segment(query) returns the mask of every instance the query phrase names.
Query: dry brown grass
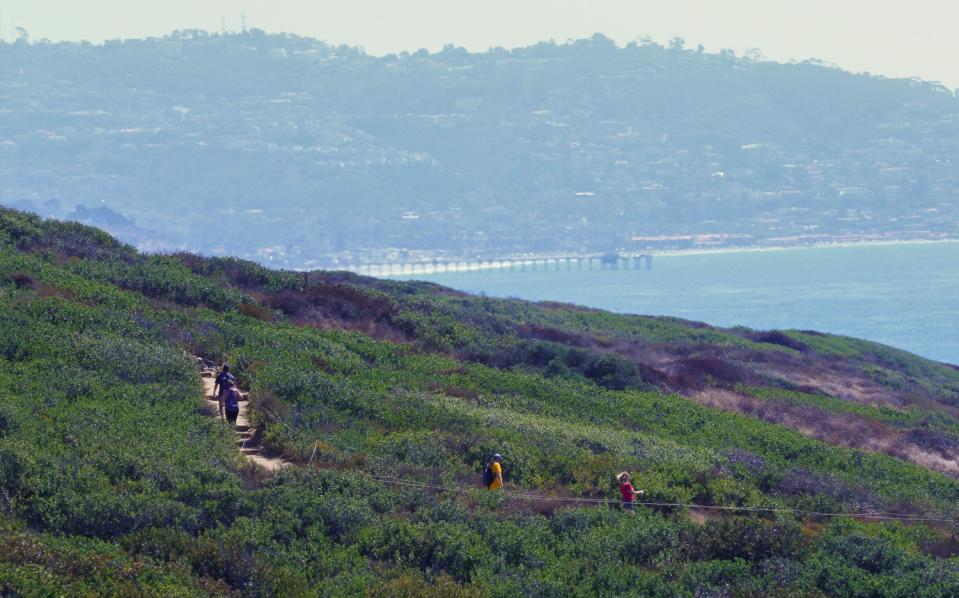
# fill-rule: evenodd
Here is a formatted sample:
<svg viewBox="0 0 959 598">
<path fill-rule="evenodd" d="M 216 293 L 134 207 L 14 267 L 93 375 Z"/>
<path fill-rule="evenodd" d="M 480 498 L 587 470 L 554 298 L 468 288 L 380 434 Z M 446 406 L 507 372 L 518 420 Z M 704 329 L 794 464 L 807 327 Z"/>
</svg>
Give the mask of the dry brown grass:
<svg viewBox="0 0 959 598">
<path fill-rule="evenodd" d="M 867 451 L 887 454 L 948 475 L 959 478 L 959 450 L 950 450 L 946 447 L 933 450 L 920 446 L 907 430 L 903 430 L 854 414 L 830 412 L 808 405 L 793 405 L 766 401 L 725 389 L 709 388 L 689 394 L 688 398 L 704 406 L 740 413 L 771 423 L 783 425 L 810 437 L 832 444 Z"/>
<path fill-rule="evenodd" d="M 246 303 L 241 303 L 238 309 L 242 314 L 264 321 L 271 322 L 275 320 L 275 315 L 272 310 L 262 306 Z"/>
<path fill-rule="evenodd" d="M 818 393 L 864 404 L 903 407 L 906 403 L 902 396 L 856 372 L 838 372 L 828 368 L 809 368 L 800 369 L 777 369 L 768 371 L 768 375 L 777 377 L 809 393 Z"/>
</svg>

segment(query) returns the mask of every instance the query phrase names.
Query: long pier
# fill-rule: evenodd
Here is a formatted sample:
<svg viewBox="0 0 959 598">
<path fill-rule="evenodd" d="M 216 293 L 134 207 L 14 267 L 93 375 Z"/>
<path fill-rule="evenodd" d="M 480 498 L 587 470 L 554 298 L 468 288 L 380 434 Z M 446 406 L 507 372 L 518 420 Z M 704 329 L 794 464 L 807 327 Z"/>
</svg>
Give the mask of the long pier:
<svg viewBox="0 0 959 598">
<path fill-rule="evenodd" d="M 377 276 L 428 274 L 456 272 L 479 272 L 495 270 L 517 272 L 590 270 L 651 270 L 653 266 L 653 255 L 648 253 L 632 254 L 606 253 L 601 255 L 588 256 L 519 257 L 513 258 L 461 260 L 448 260 L 438 259 L 399 263 L 365 264 L 348 268 L 356 273 Z"/>
</svg>

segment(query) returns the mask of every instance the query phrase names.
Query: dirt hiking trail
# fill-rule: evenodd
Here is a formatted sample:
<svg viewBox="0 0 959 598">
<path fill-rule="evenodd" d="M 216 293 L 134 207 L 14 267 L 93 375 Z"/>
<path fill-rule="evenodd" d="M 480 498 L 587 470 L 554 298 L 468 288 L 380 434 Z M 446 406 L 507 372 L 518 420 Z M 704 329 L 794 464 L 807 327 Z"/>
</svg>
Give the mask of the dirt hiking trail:
<svg viewBox="0 0 959 598">
<path fill-rule="evenodd" d="M 258 441 L 254 440 L 247 415 L 249 402 L 247 394 L 243 392 L 243 400 L 239 402 L 239 413 L 235 428 L 239 450 L 251 461 L 269 471 L 276 471 L 290 464 L 279 458 L 270 458 L 261 454 L 261 447 Z M 218 401 L 213 393 L 216 373 L 212 368 L 204 368 L 201 373 L 205 399 L 215 413 L 215 417 L 219 418 Z"/>
</svg>

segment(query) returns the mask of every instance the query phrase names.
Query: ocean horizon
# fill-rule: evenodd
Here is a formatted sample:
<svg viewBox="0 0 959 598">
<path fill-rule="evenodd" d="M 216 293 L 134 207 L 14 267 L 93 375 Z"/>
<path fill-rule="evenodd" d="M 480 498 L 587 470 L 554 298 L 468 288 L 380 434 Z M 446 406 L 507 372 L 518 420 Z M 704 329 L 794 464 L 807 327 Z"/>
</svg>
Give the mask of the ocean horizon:
<svg viewBox="0 0 959 598">
<path fill-rule="evenodd" d="M 388 278 L 427 280 L 467 292 L 540 301 L 559 301 L 624 313 L 678 317 L 724 327 L 741 326 L 757 329 L 811 329 L 881 342 L 939 361 L 959 365 L 959 242 L 916 242 L 907 242 L 720 251 L 656 253 L 653 270 L 572 269 L 524 271 L 502 269 L 398 275 Z"/>
</svg>

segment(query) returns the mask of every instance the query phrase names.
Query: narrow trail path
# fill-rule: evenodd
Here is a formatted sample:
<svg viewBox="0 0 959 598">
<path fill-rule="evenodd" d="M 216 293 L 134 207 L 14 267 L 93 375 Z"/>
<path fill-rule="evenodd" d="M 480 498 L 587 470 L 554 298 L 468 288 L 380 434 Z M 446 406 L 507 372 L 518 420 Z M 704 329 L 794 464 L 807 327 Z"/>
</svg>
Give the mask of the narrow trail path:
<svg viewBox="0 0 959 598">
<path fill-rule="evenodd" d="M 249 460 L 269 471 L 276 471 L 290 464 L 279 458 L 270 458 L 261 454 L 261 446 L 252 437 L 253 431 L 250 426 L 247 415 L 249 402 L 246 394 L 244 392 L 243 399 L 239 404 L 239 413 L 236 424 L 236 432 L 238 448 Z M 205 368 L 201 372 L 205 398 L 219 418 L 217 401 L 213 393 L 216 373 L 213 369 Z"/>
</svg>

